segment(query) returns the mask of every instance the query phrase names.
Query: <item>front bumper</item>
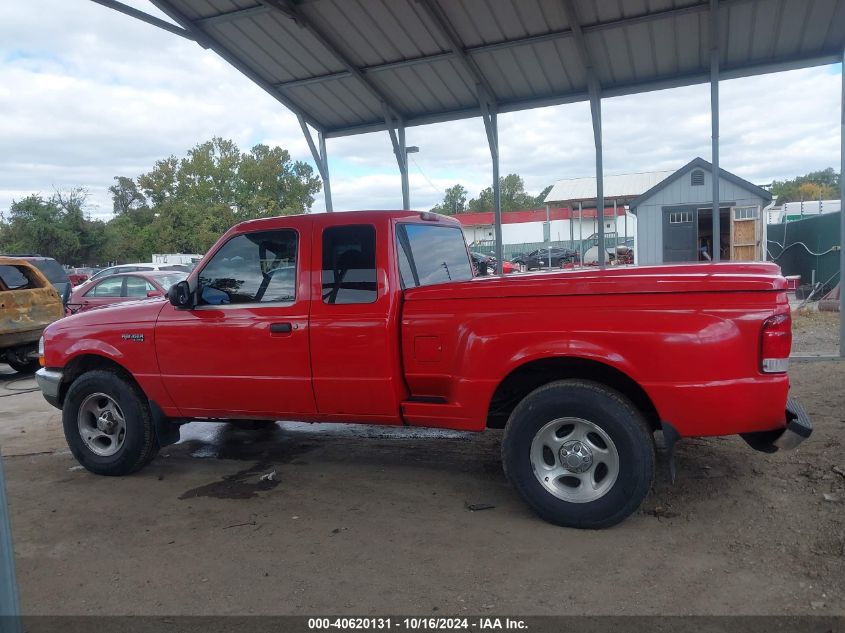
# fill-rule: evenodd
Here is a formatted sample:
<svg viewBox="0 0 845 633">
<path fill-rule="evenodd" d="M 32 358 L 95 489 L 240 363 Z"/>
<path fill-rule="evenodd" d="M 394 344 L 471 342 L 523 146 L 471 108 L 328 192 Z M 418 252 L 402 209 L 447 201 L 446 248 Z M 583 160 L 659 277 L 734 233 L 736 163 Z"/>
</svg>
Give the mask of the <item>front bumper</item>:
<svg viewBox="0 0 845 633">
<path fill-rule="evenodd" d="M 40 368 L 35 375 L 36 381 L 46 401 L 53 406 L 57 408 L 61 408 L 60 399 L 60 388 L 63 375 L 61 371 L 50 370 L 45 368 Z"/>
<path fill-rule="evenodd" d="M 761 432 L 741 434 L 743 438 L 752 448 L 768 453 L 773 453 L 779 450 L 793 450 L 812 434 L 813 427 L 808 415 L 802 405 L 795 398 L 788 398 L 785 414 L 786 423 L 784 428 Z"/>
</svg>

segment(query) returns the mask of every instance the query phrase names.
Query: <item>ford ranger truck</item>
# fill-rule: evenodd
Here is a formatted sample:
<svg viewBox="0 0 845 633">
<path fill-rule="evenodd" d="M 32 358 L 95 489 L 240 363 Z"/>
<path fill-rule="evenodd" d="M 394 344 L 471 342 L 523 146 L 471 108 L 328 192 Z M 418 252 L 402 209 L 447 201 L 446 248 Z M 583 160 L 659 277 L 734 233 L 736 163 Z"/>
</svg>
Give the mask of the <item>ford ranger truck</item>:
<svg viewBox="0 0 845 633">
<path fill-rule="evenodd" d="M 739 434 L 763 452 L 794 447 L 812 432 L 805 411 L 788 397 L 791 324 L 785 281 L 774 263 L 734 263 L 598 268 L 475 278 L 462 231 L 454 218 L 409 211 L 364 211 L 258 219 L 236 225 L 221 238 L 187 279 L 171 288 L 166 299 L 127 303 L 72 316 L 48 326 L 43 338 L 43 365 L 36 376 L 47 401 L 62 410 L 64 431 L 72 453 L 87 470 L 104 475 L 126 475 L 146 465 L 161 447 L 179 440 L 179 425 L 191 420 L 266 421 L 348 422 L 475 431 L 503 428 L 502 461 L 511 485 L 542 518 L 559 525 L 589 528 L 613 526 L 637 509 L 651 487 L 655 468 L 654 432 L 661 430 L 670 449 L 680 437 Z"/>
</svg>

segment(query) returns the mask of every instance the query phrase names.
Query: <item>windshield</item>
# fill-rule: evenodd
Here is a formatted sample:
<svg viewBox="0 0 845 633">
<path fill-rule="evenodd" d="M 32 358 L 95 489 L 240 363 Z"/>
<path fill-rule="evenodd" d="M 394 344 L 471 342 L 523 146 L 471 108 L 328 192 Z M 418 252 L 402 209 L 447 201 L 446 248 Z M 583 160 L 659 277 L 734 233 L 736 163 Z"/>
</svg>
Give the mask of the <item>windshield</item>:
<svg viewBox="0 0 845 633">
<path fill-rule="evenodd" d="M 63 284 L 68 282 L 68 278 L 66 273 L 59 263 L 52 259 L 31 259 L 30 263 L 37 267 L 48 280 L 53 284 Z"/>
<path fill-rule="evenodd" d="M 180 281 L 184 280 L 187 276 L 187 273 L 173 273 L 171 274 L 156 276 L 155 279 L 159 285 L 161 285 L 166 291 L 172 286 Z"/>
</svg>

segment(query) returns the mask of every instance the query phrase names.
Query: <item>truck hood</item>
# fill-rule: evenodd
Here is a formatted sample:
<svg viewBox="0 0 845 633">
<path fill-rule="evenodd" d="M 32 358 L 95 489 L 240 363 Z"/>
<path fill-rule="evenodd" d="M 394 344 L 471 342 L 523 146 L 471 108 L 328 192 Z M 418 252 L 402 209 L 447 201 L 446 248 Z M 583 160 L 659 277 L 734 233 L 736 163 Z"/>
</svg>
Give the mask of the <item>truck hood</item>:
<svg viewBox="0 0 845 633">
<path fill-rule="evenodd" d="M 472 280 L 410 289 L 405 292 L 405 301 L 435 299 L 471 299 L 540 296 L 663 293 L 778 291 L 786 290 L 786 281 L 781 275 L 779 266 L 772 263 L 726 263 L 691 264 L 629 267 L 590 268 L 549 273 L 519 274 L 500 277 L 477 277 Z"/>
<path fill-rule="evenodd" d="M 108 324 L 121 323 L 155 322 L 159 313 L 165 304 L 165 300 L 161 298 L 149 298 L 96 308 L 63 318 L 52 325 L 51 330 L 55 331 L 67 328 L 83 326 L 99 326 Z"/>
</svg>

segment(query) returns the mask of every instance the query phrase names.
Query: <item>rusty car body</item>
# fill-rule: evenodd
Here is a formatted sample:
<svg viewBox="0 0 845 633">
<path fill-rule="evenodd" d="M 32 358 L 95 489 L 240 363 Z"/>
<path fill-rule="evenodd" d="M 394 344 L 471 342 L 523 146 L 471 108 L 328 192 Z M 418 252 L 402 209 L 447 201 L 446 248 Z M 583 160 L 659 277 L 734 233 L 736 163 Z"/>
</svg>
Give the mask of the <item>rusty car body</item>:
<svg viewBox="0 0 845 633">
<path fill-rule="evenodd" d="M 38 342 L 45 327 L 63 316 L 65 311 L 62 300 L 55 288 L 40 271 L 31 264 L 21 259 L 0 256 L 0 360 L 4 360 L 17 371 L 33 371 L 38 368 L 37 351 Z"/>
</svg>

